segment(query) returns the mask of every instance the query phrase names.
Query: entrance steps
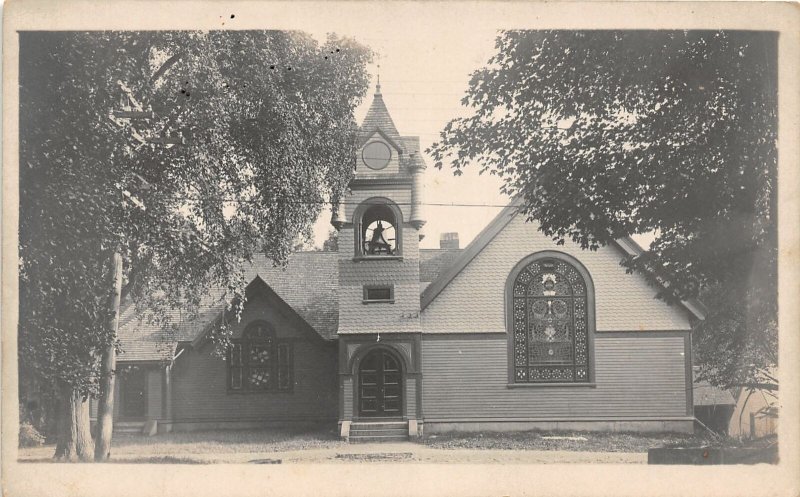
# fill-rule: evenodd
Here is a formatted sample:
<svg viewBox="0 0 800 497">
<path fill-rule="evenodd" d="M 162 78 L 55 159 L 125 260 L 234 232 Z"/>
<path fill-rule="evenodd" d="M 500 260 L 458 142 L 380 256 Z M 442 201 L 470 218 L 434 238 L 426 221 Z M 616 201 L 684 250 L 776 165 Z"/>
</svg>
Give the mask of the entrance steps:
<svg viewBox="0 0 800 497">
<path fill-rule="evenodd" d="M 408 421 L 353 421 L 350 427 L 348 440 L 352 443 L 398 442 L 409 441 L 409 432 Z"/>
<path fill-rule="evenodd" d="M 115 421 L 113 425 L 113 431 L 116 433 L 122 433 L 139 434 L 143 433 L 145 425 L 145 421 Z"/>
</svg>

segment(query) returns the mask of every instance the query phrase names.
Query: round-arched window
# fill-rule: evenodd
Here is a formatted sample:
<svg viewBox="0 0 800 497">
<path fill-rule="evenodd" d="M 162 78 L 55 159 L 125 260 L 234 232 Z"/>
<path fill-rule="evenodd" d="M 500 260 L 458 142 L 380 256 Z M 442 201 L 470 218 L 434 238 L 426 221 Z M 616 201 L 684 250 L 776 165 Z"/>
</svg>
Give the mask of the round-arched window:
<svg viewBox="0 0 800 497">
<path fill-rule="evenodd" d="M 379 141 L 372 141 L 362 148 L 362 161 L 370 168 L 376 170 L 380 170 L 386 167 L 390 162 L 392 155 L 391 150 L 387 144 Z"/>
<path fill-rule="evenodd" d="M 363 255 L 398 255 L 398 224 L 394 212 L 388 205 L 382 204 L 377 204 L 366 209 L 361 219 L 360 228 L 360 238 L 362 242 L 361 250 Z"/>
<path fill-rule="evenodd" d="M 512 290 L 513 356 L 513 378 L 515 383 L 589 382 L 589 322 L 587 284 L 580 272 L 570 263 L 555 257 L 544 257 L 527 264 L 515 277 Z"/>
</svg>

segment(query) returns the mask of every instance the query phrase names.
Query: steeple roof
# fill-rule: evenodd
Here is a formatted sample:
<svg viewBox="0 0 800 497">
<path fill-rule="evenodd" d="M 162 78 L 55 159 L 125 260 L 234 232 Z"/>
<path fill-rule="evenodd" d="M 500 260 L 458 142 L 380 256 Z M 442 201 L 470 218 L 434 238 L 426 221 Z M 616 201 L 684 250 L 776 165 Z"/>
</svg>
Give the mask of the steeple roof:
<svg viewBox="0 0 800 497">
<path fill-rule="evenodd" d="M 395 141 L 399 141 L 400 136 L 384 102 L 381 93 L 380 82 L 378 81 L 372 103 L 361 126 L 362 141 L 375 131 L 379 129 L 387 136 Z"/>
</svg>

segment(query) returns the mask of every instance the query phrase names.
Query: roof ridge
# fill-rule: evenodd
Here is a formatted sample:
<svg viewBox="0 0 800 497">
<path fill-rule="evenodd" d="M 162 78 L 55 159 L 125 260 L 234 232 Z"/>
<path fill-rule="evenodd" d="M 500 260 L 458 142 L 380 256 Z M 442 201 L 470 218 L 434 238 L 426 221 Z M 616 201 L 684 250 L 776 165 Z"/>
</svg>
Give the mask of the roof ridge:
<svg viewBox="0 0 800 497">
<path fill-rule="evenodd" d="M 518 208 L 522 202 L 522 196 L 517 196 L 488 224 L 484 228 L 463 250 L 453 263 L 425 288 L 421 296 L 421 310 L 425 309 L 444 289 L 494 238 L 516 215 Z"/>
</svg>

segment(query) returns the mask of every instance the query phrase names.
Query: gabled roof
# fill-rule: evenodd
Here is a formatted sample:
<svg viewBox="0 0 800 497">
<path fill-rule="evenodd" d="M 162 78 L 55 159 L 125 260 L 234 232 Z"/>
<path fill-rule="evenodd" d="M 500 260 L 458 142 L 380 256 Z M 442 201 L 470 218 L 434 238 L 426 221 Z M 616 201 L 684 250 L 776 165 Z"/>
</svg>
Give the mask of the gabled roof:
<svg viewBox="0 0 800 497">
<path fill-rule="evenodd" d="M 254 279 L 249 283 L 245 291 L 245 296 L 248 300 L 252 299 L 259 294 L 264 295 L 272 301 L 272 305 L 281 312 L 300 324 L 300 331 L 309 334 L 318 338 L 322 338 L 303 316 L 301 315 L 267 284 L 260 276 L 256 275 Z M 230 309 L 222 308 L 217 313 L 216 317 L 205 325 L 200 333 L 191 340 L 192 347 L 196 347 L 206 341 L 208 334 L 215 325 L 219 323 L 224 319 L 230 319 L 232 312 Z"/>
<path fill-rule="evenodd" d="M 335 337 L 338 326 L 338 252 L 309 251 L 292 253 L 285 269 L 273 266 L 271 261 L 261 254 L 257 255 L 250 269 L 252 277 L 259 276 L 289 305 L 325 339 L 331 339 Z"/>
<path fill-rule="evenodd" d="M 246 272 L 250 289 L 260 289 L 277 298 L 289 308 L 288 312 L 304 322 L 324 340 L 337 339 L 338 317 L 338 252 L 298 252 L 292 254 L 285 269 L 273 267 L 271 261 L 262 255 L 256 256 Z M 200 343 L 206 333 L 220 317 L 227 303 L 219 298 L 225 293 L 220 289 L 214 289 L 204 296 L 196 317 L 191 319 L 177 310 L 168 314 L 171 322 L 177 324 L 174 330 L 166 331 L 158 325 L 138 320 L 131 301 L 125 302 L 122 307 L 119 334 L 121 353 L 118 360 L 125 362 L 136 361 L 168 361 L 172 359 L 179 343 Z M 420 281 L 433 281 L 461 253 L 460 249 L 422 249 L 420 253 Z"/>
<path fill-rule="evenodd" d="M 616 244 L 625 254 L 635 256 L 644 253 L 644 250 L 636 241 L 629 237 L 625 237 L 620 239 L 616 240 Z M 702 320 L 706 317 L 708 310 L 704 304 L 697 299 L 690 299 L 681 302 L 684 307 L 693 315 L 697 318 Z"/>
<path fill-rule="evenodd" d="M 455 259 L 452 264 L 424 289 L 421 298 L 421 310 L 427 308 L 431 303 L 458 274 L 487 246 L 518 213 L 523 201 L 522 196 L 516 196 L 511 203 L 500 212 Z M 615 246 L 626 254 L 634 255 L 644 252 L 642 248 L 629 236 L 615 241 Z M 682 301 L 683 306 L 693 315 L 699 319 L 704 319 L 707 312 L 702 303 L 694 299 L 690 301 Z"/>
<path fill-rule="evenodd" d="M 694 406 L 736 405 L 736 401 L 730 391 L 712 385 L 708 382 L 703 380 L 696 380 L 696 373 L 693 385 L 693 400 Z"/>
<path fill-rule="evenodd" d="M 260 254 L 254 257 L 253 263 L 246 268 L 245 280 L 252 282 L 259 278 L 284 302 L 323 339 L 330 340 L 335 338 L 338 325 L 338 252 L 298 252 L 290 255 L 286 268 L 274 267 L 271 260 Z M 160 325 L 138 319 L 132 302 L 126 302 L 122 305 L 118 337 L 121 351 L 119 361 L 155 361 L 171 359 L 179 342 L 192 342 L 208 328 L 225 308 L 227 303 L 220 298 L 224 293 L 223 289 L 217 288 L 209 291 L 202 299 L 197 315 L 192 320 L 177 310 L 169 313 L 170 321 L 176 325 L 174 330 L 165 331 Z"/>
<path fill-rule="evenodd" d="M 390 115 L 380 92 L 380 85 L 378 85 L 374 94 L 372 103 L 361 126 L 361 130 L 362 134 L 372 134 L 375 130 L 380 130 L 395 142 L 399 141 L 400 135 Z"/>
<path fill-rule="evenodd" d="M 174 332 L 170 331 L 165 331 L 157 324 L 152 324 L 138 319 L 132 302 L 128 301 L 121 305 L 118 337 L 120 349 L 117 361 L 168 361 L 173 357 L 176 345 L 183 330 L 179 329 Z M 178 323 L 182 322 L 180 313 L 176 311 L 169 313 L 170 322 Z"/>
<path fill-rule="evenodd" d="M 461 253 L 463 249 L 420 249 L 420 266 L 419 270 L 420 278 L 420 282 L 432 282 L 450 266 Z"/>
<path fill-rule="evenodd" d="M 414 154 L 419 155 L 420 149 L 420 140 L 419 136 L 399 136 L 399 141 L 405 151 L 410 155 Z"/>
<path fill-rule="evenodd" d="M 383 131 L 382 129 L 376 128 L 370 131 L 364 131 L 360 132 L 358 143 L 359 147 L 367 143 L 372 136 L 377 133 L 387 142 L 394 148 L 401 153 L 405 153 L 405 150 L 401 143 L 402 142 L 397 141 Z"/>
<path fill-rule="evenodd" d="M 494 218 L 473 240 L 469 245 L 454 258 L 452 264 L 443 271 L 423 291 L 421 297 L 421 310 L 425 309 L 444 289 L 500 232 L 514 217 L 522 203 L 521 197 L 517 197 Z"/>
</svg>

